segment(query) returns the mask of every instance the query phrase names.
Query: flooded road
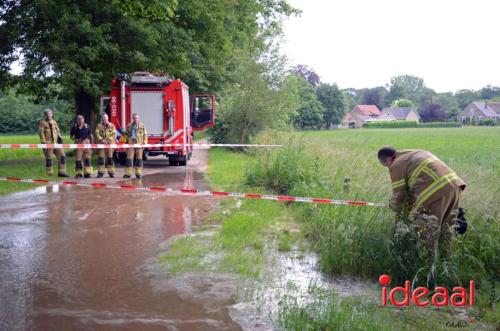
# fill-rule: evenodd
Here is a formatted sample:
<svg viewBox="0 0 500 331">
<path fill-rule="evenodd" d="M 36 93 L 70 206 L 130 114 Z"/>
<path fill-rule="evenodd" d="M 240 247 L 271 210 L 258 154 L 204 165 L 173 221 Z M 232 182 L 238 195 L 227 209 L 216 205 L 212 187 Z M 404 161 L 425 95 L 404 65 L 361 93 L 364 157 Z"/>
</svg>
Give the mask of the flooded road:
<svg viewBox="0 0 500 331">
<path fill-rule="evenodd" d="M 242 329 L 229 316 L 229 306 L 234 304 L 235 281 L 219 276 L 188 275 L 181 278 L 161 279 L 155 272 L 157 254 L 166 250 L 166 241 L 174 235 L 191 232 L 193 226 L 201 224 L 206 216 L 217 207 L 217 200 L 207 197 L 168 196 L 155 193 L 53 186 L 40 188 L 0 198 L 0 330 L 238 330 Z M 131 184 L 154 185 L 160 184 L 176 188 L 207 189 L 203 175 L 208 152 L 197 149 L 188 167 L 167 167 L 165 158 L 146 162 L 145 174 L 141 182 L 132 179 Z M 121 179 L 103 179 L 107 182 L 122 182 Z"/>
</svg>

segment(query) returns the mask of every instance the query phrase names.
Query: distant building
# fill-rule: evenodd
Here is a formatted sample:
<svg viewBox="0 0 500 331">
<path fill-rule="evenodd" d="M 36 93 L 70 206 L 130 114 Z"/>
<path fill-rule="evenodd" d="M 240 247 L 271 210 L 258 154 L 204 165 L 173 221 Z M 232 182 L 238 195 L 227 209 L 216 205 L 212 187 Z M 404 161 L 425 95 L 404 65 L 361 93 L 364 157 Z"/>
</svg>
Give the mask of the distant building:
<svg viewBox="0 0 500 331">
<path fill-rule="evenodd" d="M 492 119 L 495 121 L 500 121 L 500 102 L 475 101 L 470 104 L 459 114 L 459 118 L 462 123 L 471 123 L 473 118 L 478 122 L 487 119 Z"/>
<path fill-rule="evenodd" d="M 419 115 L 414 108 L 408 107 L 395 107 L 393 108 L 384 108 L 381 112 L 377 119 L 377 120 L 384 121 L 402 120 L 415 121 L 418 123 L 421 119 Z"/>
<path fill-rule="evenodd" d="M 380 111 L 377 106 L 373 105 L 356 105 L 351 112 L 346 113 L 343 119 L 342 123 L 340 127 L 347 128 L 361 128 L 364 122 L 372 121 L 378 119 L 376 118 L 380 115 Z"/>
</svg>

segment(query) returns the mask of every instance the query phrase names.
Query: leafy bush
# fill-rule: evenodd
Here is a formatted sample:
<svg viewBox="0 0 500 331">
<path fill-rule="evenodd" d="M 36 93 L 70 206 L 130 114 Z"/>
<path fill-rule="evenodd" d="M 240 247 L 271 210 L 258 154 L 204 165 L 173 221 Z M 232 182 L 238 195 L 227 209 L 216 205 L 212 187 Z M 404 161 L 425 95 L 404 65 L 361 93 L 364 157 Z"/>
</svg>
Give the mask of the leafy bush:
<svg viewBox="0 0 500 331">
<path fill-rule="evenodd" d="M 479 125 L 482 126 L 495 126 L 497 125 L 497 121 L 493 120 L 495 119 L 487 118 L 489 119 L 486 119 L 479 121 Z"/>
<path fill-rule="evenodd" d="M 0 93 L 0 134 L 38 133 L 39 122 L 43 117 L 43 109 L 48 108 L 53 109 L 53 116 L 56 121 L 63 132 L 68 132 L 72 123 L 75 118 L 74 114 L 68 103 L 61 100 L 45 101 L 38 104 L 31 102 L 27 96 L 23 95 L 17 95 L 12 89 L 6 93 Z"/>
</svg>

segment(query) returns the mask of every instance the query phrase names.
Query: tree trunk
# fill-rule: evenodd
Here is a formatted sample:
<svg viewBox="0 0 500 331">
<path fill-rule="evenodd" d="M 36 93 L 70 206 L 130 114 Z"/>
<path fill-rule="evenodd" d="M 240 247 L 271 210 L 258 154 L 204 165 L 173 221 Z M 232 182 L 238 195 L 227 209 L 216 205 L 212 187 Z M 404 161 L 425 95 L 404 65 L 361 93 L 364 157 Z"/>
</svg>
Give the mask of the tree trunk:
<svg viewBox="0 0 500 331">
<path fill-rule="evenodd" d="M 96 126 L 96 105 L 94 96 L 81 89 L 81 90 L 75 93 L 75 99 L 76 111 L 77 115 L 83 115 L 87 124 L 91 127 L 92 131 Z"/>
</svg>

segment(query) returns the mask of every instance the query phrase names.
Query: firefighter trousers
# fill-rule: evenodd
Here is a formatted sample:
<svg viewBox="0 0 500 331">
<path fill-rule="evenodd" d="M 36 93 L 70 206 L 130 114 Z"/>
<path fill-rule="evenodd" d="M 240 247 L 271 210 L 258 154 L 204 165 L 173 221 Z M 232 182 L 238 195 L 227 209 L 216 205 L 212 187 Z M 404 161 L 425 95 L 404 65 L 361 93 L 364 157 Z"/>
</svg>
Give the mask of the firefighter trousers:
<svg viewBox="0 0 500 331">
<path fill-rule="evenodd" d="M 75 164 L 75 171 L 76 175 L 84 175 L 82 174 L 90 175 L 92 171 L 91 166 L 91 162 L 92 150 L 90 149 L 76 149 L 75 152 L 76 161 Z M 89 144 L 91 143 L 89 139 L 85 139 L 80 142 L 82 144 Z M 82 158 L 83 156 L 84 161 L 83 165 L 82 163 Z"/>
<path fill-rule="evenodd" d="M 98 174 L 100 175 L 104 175 L 105 171 L 106 167 L 107 168 L 108 174 L 114 174 L 115 172 L 115 167 L 113 159 L 113 149 L 109 148 L 105 148 L 107 149 L 99 149 L 98 152 Z"/>
<path fill-rule="evenodd" d="M 143 149 L 141 148 L 129 148 L 127 151 L 126 167 L 125 171 L 125 175 L 131 176 L 132 174 L 132 169 L 134 158 L 134 154 L 135 156 L 135 173 L 137 176 L 141 176 L 142 174 L 143 161 L 142 159 L 143 153 Z"/>
<path fill-rule="evenodd" d="M 66 169 L 66 157 L 64 152 L 63 149 L 54 149 L 50 148 L 48 149 L 43 149 L 43 152 L 45 156 L 45 160 L 46 168 L 47 175 L 52 176 L 53 174 L 53 160 L 52 160 L 54 153 L 57 158 L 58 162 L 58 174 L 62 175 L 66 175 L 67 174 Z M 52 144 L 54 142 L 47 142 L 48 144 Z"/>
<path fill-rule="evenodd" d="M 430 257 L 436 256 L 436 253 L 445 258 L 449 258 L 451 254 L 451 242 L 457 221 L 459 202 L 462 190 L 460 187 L 450 184 L 435 193 L 435 197 L 432 197 L 422 205 L 419 216 L 416 217 L 416 226 L 422 242 Z"/>
</svg>

